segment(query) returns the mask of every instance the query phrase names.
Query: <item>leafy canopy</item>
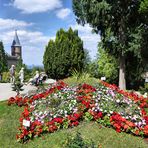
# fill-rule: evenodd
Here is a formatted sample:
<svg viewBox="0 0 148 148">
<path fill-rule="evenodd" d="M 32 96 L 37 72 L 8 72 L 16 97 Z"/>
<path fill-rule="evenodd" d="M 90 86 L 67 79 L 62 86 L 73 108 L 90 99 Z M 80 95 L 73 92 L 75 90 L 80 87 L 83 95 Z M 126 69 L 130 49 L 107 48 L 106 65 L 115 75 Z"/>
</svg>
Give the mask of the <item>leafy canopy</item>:
<svg viewBox="0 0 148 148">
<path fill-rule="evenodd" d="M 123 73 L 120 73 L 119 78 L 119 85 L 125 90 L 125 82 L 120 80 L 125 79 L 126 71 L 130 69 L 128 65 L 132 64 L 129 60 L 129 55 L 133 54 L 133 58 L 137 58 L 136 61 L 136 65 L 132 65 L 137 69 L 134 73 L 138 74 L 131 79 L 135 79 L 139 75 L 141 75 L 141 68 L 139 71 L 139 67 L 146 67 L 146 63 L 148 63 L 146 59 L 148 56 L 147 48 L 148 46 L 148 42 L 147 38 L 148 32 L 148 0 L 135 0 L 137 1 L 129 0 L 115 0 L 117 1 L 109 0 L 73 0 L 73 10 L 77 18 L 77 22 L 83 25 L 87 23 L 92 27 L 95 32 L 100 34 L 103 45 L 103 49 L 110 54 L 111 54 L 117 58 L 119 58 L 120 72 L 122 68 Z"/>
<path fill-rule="evenodd" d="M 93 27 L 94 31 L 100 33 L 103 39 L 104 46 L 115 54 L 119 54 L 120 53 L 125 54 L 129 50 L 133 50 L 130 45 L 135 38 L 133 34 L 138 34 L 137 30 L 137 26 L 140 29 L 144 30 L 148 27 L 146 25 L 147 23 L 146 18 L 148 18 L 148 14 L 141 12 L 145 12 L 147 10 L 145 5 L 148 1 L 146 0 L 142 3 L 141 0 L 132 1 L 134 0 L 125 0 L 127 1 L 119 0 L 114 1 L 108 0 L 82 0 L 76 1 L 78 0 L 73 0 L 73 8 L 74 12 L 77 17 L 77 21 L 83 25 L 87 23 L 88 23 Z M 139 41 L 138 43 L 137 47 L 139 45 Z"/>
</svg>

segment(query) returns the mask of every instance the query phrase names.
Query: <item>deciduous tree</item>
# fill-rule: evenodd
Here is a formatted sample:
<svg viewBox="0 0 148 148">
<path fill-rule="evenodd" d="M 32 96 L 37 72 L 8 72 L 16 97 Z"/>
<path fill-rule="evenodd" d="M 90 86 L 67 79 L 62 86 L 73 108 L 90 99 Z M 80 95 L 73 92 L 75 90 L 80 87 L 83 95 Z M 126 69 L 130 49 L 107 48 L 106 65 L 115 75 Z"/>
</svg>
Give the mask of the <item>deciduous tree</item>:
<svg viewBox="0 0 148 148">
<path fill-rule="evenodd" d="M 115 0 L 117 1 L 109 0 L 73 0 L 73 8 L 74 12 L 77 17 L 77 22 L 83 25 L 87 23 L 89 23 L 93 28 L 95 32 L 100 33 L 101 37 L 102 37 L 103 47 L 107 52 L 119 58 L 119 87 L 122 89 L 126 89 L 126 69 L 128 58 L 129 51 L 131 53 L 138 58 L 141 58 L 141 53 L 144 47 L 143 46 L 143 41 L 145 41 L 143 37 L 144 33 L 148 31 L 148 19 L 147 6 L 143 5 L 148 3 L 147 2 L 147 0 L 142 1 L 140 0 L 132 1 L 134 0 Z M 146 43 L 148 46 L 147 41 Z"/>
</svg>

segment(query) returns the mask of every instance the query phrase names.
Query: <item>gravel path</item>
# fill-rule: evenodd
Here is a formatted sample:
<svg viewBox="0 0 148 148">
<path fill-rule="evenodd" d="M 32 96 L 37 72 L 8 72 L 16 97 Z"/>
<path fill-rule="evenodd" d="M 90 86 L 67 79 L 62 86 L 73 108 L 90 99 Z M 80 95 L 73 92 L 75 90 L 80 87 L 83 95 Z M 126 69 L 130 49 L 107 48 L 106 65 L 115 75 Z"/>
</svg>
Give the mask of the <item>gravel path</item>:
<svg viewBox="0 0 148 148">
<path fill-rule="evenodd" d="M 12 91 L 11 83 L 0 83 L 0 101 L 7 100 L 11 97 L 12 97 L 16 96 L 16 92 Z M 23 88 L 24 90 L 19 93 L 24 94 L 31 90 L 36 90 L 36 87 L 31 85 L 24 85 Z"/>
</svg>

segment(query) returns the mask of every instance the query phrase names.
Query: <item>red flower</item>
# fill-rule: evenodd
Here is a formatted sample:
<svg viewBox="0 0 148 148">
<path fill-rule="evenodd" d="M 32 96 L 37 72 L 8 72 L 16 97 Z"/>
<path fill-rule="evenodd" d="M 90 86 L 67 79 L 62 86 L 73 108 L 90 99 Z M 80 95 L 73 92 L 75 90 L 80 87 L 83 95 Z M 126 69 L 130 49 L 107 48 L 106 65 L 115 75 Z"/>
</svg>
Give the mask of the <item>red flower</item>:
<svg viewBox="0 0 148 148">
<path fill-rule="evenodd" d="M 14 104 L 15 103 L 15 99 L 16 98 L 13 97 L 9 98 L 8 103 L 8 105 Z"/>
<path fill-rule="evenodd" d="M 137 129 L 134 133 L 135 135 L 139 135 L 140 131 Z"/>
<path fill-rule="evenodd" d="M 80 122 L 76 121 L 72 123 L 72 126 L 78 126 L 80 124 L 78 123 Z"/>
<path fill-rule="evenodd" d="M 23 121 L 23 118 L 21 116 L 19 120 L 22 124 Z"/>
<path fill-rule="evenodd" d="M 28 117 L 29 116 L 29 112 L 27 108 L 25 108 L 23 113 L 24 117 Z"/>
<path fill-rule="evenodd" d="M 116 132 L 120 133 L 121 131 L 121 129 L 120 128 L 116 128 Z"/>
<path fill-rule="evenodd" d="M 129 128 L 129 126 L 125 124 L 123 128 L 125 129 L 125 130 Z"/>
<path fill-rule="evenodd" d="M 144 133 L 147 137 L 148 135 L 148 126 L 147 124 L 144 128 Z"/>
<path fill-rule="evenodd" d="M 146 122 L 147 126 L 148 124 L 148 116 L 144 116 L 144 118 Z"/>
<path fill-rule="evenodd" d="M 82 102 L 83 106 L 84 104 L 86 108 L 89 108 L 90 106 L 90 104 L 87 100 L 87 102 L 83 100 Z"/>
<path fill-rule="evenodd" d="M 57 118 L 59 117 L 55 118 L 51 121 L 56 122 L 62 124 L 63 122 L 63 118 Z"/>
</svg>

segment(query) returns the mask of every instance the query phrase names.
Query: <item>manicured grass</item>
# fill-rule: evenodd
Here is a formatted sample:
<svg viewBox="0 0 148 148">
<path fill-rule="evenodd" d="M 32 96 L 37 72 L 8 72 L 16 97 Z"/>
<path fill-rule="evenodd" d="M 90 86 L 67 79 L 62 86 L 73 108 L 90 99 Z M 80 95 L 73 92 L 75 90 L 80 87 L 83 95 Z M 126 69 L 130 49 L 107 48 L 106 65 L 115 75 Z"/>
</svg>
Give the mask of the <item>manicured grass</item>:
<svg viewBox="0 0 148 148">
<path fill-rule="evenodd" d="M 17 132 L 18 132 L 17 128 L 19 124 L 19 117 L 23 109 L 16 106 L 7 106 L 6 102 L 4 101 L 5 102 L 0 102 L 0 147 L 5 148 L 57 148 L 62 148 L 67 138 L 68 137 L 66 136 L 70 134 L 75 135 L 78 130 L 82 135 L 82 136 L 85 140 L 89 140 L 92 139 L 95 143 L 96 144 L 102 146 L 102 148 L 147 148 L 148 146 L 144 141 L 142 138 L 133 136 L 129 134 L 123 133 L 116 133 L 116 131 L 110 128 L 104 128 L 106 127 L 100 128 L 100 124 L 93 122 L 84 122 L 82 123 L 77 127 L 69 129 L 60 130 L 54 133 L 50 134 L 45 134 L 41 137 L 37 138 L 35 138 L 27 143 L 25 144 L 21 144 L 17 142 L 15 137 Z"/>
</svg>

